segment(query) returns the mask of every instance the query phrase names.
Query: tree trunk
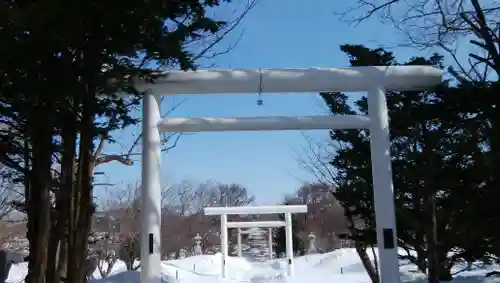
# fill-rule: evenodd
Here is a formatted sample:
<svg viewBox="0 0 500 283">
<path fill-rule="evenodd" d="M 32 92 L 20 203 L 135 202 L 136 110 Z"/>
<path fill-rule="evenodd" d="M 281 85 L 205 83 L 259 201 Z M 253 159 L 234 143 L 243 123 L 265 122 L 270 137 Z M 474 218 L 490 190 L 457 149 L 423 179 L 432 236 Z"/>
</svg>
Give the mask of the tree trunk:
<svg viewBox="0 0 500 283">
<path fill-rule="evenodd" d="M 439 283 L 440 265 L 438 254 L 437 245 L 437 227 L 436 218 L 435 203 L 434 194 L 428 194 L 427 203 L 427 219 L 428 221 L 426 237 L 427 241 L 428 257 L 428 283 Z"/>
<path fill-rule="evenodd" d="M 427 256 L 425 246 L 425 239 L 426 229 L 425 231 L 426 223 L 419 222 L 415 223 L 417 224 L 417 228 L 415 232 L 414 248 L 416 253 L 416 260 L 415 264 L 416 264 L 419 271 L 426 273 L 427 271 Z M 420 190 L 416 190 L 413 193 L 412 203 L 416 212 L 417 210 L 421 214 L 424 208 L 426 207 L 422 207 L 421 200 L 422 202 L 422 196 Z M 418 152 L 418 146 L 416 142 L 413 147 L 414 152 Z M 423 218 L 425 219 L 425 215 Z"/>
<path fill-rule="evenodd" d="M 473 261 L 467 261 L 467 271 L 472 271 L 473 265 Z"/>
<path fill-rule="evenodd" d="M 26 204 L 28 223 L 28 230 L 27 235 L 29 242 L 29 247 L 30 251 L 28 267 L 28 273 L 25 280 L 26 283 L 45 283 L 45 279 L 47 264 L 47 248 L 49 244 L 51 203 L 50 194 L 50 190 L 52 186 L 52 174 L 51 170 L 52 160 L 52 137 L 54 122 L 54 102 L 49 100 L 41 102 L 41 98 L 36 104 L 33 110 L 33 114 L 29 120 L 31 131 L 31 136 L 33 151 L 32 173 L 30 177 L 30 185 L 26 199 Z"/>
<path fill-rule="evenodd" d="M 95 95 L 89 91 L 82 97 L 83 107 L 81 122 L 81 130 L 79 148 L 79 156 L 77 180 L 76 191 L 73 195 L 74 212 L 73 217 L 73 224 L 75 229 L 70 229 L 71 240 L 68 251 L 71 255 L 68 261 L 68 283 L 81 283 L 85 282 L 85 263 L 87 258 L 88 236 L 90 232 L 92 215 L 94 211 L 92 196 L 92 184 L 93 166 L 94 162 L 93 157 L 93 140 L 95 136 L 94 129 L 94 113 Z"/>
<path fill-rule="evenodd" d="M 448 265 L 447 251 L 440 247 L 437 229 L 438 229 L 436 205 L 436 195 L 434 192 L 430 193 L 428 189 L 433 190 L 433 186 L 431 182 L 426 182 L 427 190 L 426 206 L 425 204 L 426 209 L 425 213 L 427 222 L 426 238 L 427 242 L 428 266 L 428 283 L 438 283 L 442 281 L 448 281 L 452 280 L 451 270 L 451 266 Z M 430 165 L 428 168 L 432 168 Z"/>
<path fill-rule="evenodd" d="M 424 242 L 425 237 L 425 233 L 420 232 L 422 231 L 417 231 L 415 236 L 417 239 L 415 248 L 416 254 L 416 263 L 418 270 L 422 272 L 422 273 L 426 273 L 427 271 L 427 255 L 425 249 L 423 248 L 425 245 L 425 240 Z"/>
<path fill-rule="evenodd" d="M 355 241 L 355 248 L 362 263 L 370 278 L 372 283 L 379 283 L 379 278 L 378 271 L 372 263 L 367 253 L 366 249 L 361 242 L 357 241 Z"/>
<path fill-rule="evenodd" d="M 64 236 L 61 240 L 59 244 L 58 257 L 57 271 L 57 275 L 60 281 L 67 278 L 67 274 L 68 252 L 68 232 L 66 227 L 65 229 Z"/>
<path fill-rule="evenodd" d="M 45 275 L 46 279 L 46 282 L 58 283 L 59 281 L 56 274 L 57 266 L 57 258 L 58 246 L 60 238 L 60 233 L 58 232 L 59 228 L 57 222 L 55 213 L 53 212 L 52 220 L 55 225 L 53 224 L 50 232 L 48 249 L 47 256 L 47 267 Z"/>
<path fill-rule="evenodd" d="M 433 191 L 433 187 L 432 180 L 433 176 L 430 176 L 431 172 L 429 170 L 425 177 L 424 188 L 425 193 L 424 202 L 425 200 L 424 209 L 424 219 L 426 235 L 425 235 L 427 250 L 428 281 L 430 283 L 439 283 L 439 274 L 440 264 L 438 254 L 439 254 L 437 242 L 437 221 L 436 217 L 435 194 Z M 430 166 L 432 155 L 431 157 L 432 153 L 427 156 L 429 160 L 429 164 L 428 169 L 433 168 Z"/>
<path fill-rule="evenodd" d="M 372 283 L 379 283 L 379 275 L 378 268 L 373 265 L 367 253 L 365 244 L 358 236 L 352 212 L 348 207 L 344 207 L 344 213 L 349 224 L 349 229 L 351 236 L 354 241 L 355 248 L 362 263 L 371 280 Z"/>
<path fill-rule="evenodd" d="M 439 254 L 438 253 L 439 271 L 439 280 L 442 282 L 452 281 L 453 277 L 451 273 L 451 267 L 449 263 L 449 259 L 447 258 L 447 254 L 443 252 L 439 252 L 439 248 L 438 250 Z"/>
<path fill-rule="evenodd" d="M 60 186 L 56 196 L 56 208 L 58 215 L 57 231 L 54 231 L 59 234 L 56 251 L 58 260 L 55 274 L 55 282 L 58 282 L 62 279 L 66 279 L 67 275 L 67 268 L 68 254 L 69 220 L 73 214 L 70 210 L 72 201 L 71 197 L 74 190 L 75 180 L 75 168 L 77 129 L 78 127 L 76 113 L 78 113 L 76 103 L 70 102 L 69 110 L 71 109 L 64 118 L 64 124 L 62 130 L 62 150 L 61 167 Z"/>
<path fill-rule="evenodd" d="M 425 236 L 427 247 L 428 279 L 428 283 L 439 283 L 440 264 L 437 229 L 436 202 L 435 174 L 433 170 L 434 166 L 434 160 L 433 162 L 434 155 L 432 147 L 432 139 L 427 135 L 428 131 L 425 125 L 421 125 L 422 135 L 424 145 L 422 151 L 424 158 L 424 163 L 425 167 L 423 179 L 424 181 L 424 186 L 422 190 L 424 195 L 423 197 L 424 201 L 423 210 L 425 230 Z"/>
<path fill-rule="evenodd" d="M 374 264 L 373 262 L 375 270 L 379 270 L 378 259 L 378 255 L 375 251 L 375 249 L 374 245 L 370 245 L 372 246 L 370 247 L 374 258 Z"/>
</svg>

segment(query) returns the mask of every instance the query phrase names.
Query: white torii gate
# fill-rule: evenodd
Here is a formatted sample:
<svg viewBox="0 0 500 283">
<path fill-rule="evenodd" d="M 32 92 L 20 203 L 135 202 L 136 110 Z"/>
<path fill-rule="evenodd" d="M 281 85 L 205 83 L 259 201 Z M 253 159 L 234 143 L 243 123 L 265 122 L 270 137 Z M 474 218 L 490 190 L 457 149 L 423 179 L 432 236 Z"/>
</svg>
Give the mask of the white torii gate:
<svg viewBox="0 0 500 283">
<path fill-rule="evenodd" d="M 152 82 L 138 80 L 135 85 L 137 90 L 144 92 L 142 130 L 143 135 L 142 154 L 142 187 L 141 218 L 143 226 L 141 237 L 141 283 L 161 283 L 160 232 L 161 219 L 160 160 L 161 147 L 160 140 L 160 132 L 244 131 L 324 129 L 357 129 L 366 128 L 370 130 L 372 168 L 377 237 L 381 282 L 396 283 L 400 281 L 399 272 L 390 148 L 388 114 L 385 91 L 421 90 L 442 83 L 442 73 L 439 68 L 431 66 L 368 66 L 360 67 L 329 69 L 236 69 L 222 70 L 172 71 Z M 247 118 L 168 118 L 162 120 L 160 113 L 159 96 L 164 95 L 189 94 L 217 94 L 266 93 L 313 93 L 336 92 L 367 92 L 368 104 L 368 116 L 347 115 L 343 116 L 271 117 Z"/>
<path fill-rule="evenodd" d="M 258 206 L 236 207 L 208 207 L 204 208 L 205 215 L 220 215 L 221 219 L 221 247 L 222 257 L 221 276 L 226 279 L 227 275 L 228 241 L 228 237 L 227 228 L 263 227 L 267 228 L 272 227 L 285 227 L 287 266 L 288 266 L 287 271 L 289 276 L 293 276 L 293 248 L 292 225 L 291 213 L 307 213 L 307 205 L 279 205 L 277 206 Z M 273 221 L 251 222 L 227 222 L 227 215 L 262 215 L 264 214 L 285 214 L 285 221 Z M 241 242 L 240 235 L 238 235 L 238 248 L 241 249 Z M 267 240 L 272 243 L 272 238 Z"/>
</svg>

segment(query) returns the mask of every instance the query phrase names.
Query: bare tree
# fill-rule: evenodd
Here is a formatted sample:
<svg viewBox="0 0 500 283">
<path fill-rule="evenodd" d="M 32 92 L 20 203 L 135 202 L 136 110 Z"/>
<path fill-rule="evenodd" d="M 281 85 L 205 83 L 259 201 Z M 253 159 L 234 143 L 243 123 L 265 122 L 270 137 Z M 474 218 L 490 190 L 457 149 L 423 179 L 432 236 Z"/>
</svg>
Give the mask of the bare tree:
<svg viewBox="0 0 500 283">
<path fill-rule="evenodd" d="M 186 43 L 189 49 L 193 50 L 192 54 L 196 54 L 193 59 L 195 61 L 205 61 L 209 63 L 218 56 L 228 53 L 236 46 L 242 34 L 239 35 L 238 40 L 228 47 L 221 49 L 216 48 L 223 42 L 227 35 L 234 31 L 248 13 L 257 6 L 260 0 L 242 0 L 235 3 L 230 15 L 226 16 L 232 19 L 223 24 L 219 31 L 215 33 L 209 32 L 196 38 L 191 41 Z M 135 157 L 142 154 L 138 148 L 137 148 L 142 139 L 142 131 L 138 134 L 132 133 L 134 140 L 131 144 L 121 144 L 126 149 L 122 152 L 116 153 L 102 153 L 102 146 L 98 146 L 101 150 L 96 151 L 96 157 L 100 160 L 100 164 L 113 161 L 117 161 L 125 165 L 133 165 L 135 161 Z M 181 133 L 163 133 L 161 139 L 162 146 L 161 151 L 166 152 L 176 147 L 180 139 L 184 135 Z M 170 115 L 180 107 L 187 99 L 183 99 L 171 105 L 168 109 L 162 109 L 161 117 L 164 118 Z M 137 63 L 142 66 L 154 63 L 151 58 L 148 62 L 142 59 Z M 117 123 L 117 120 L 112 118 L 110 121 L 110 128 L 114 127 L 113 123 Z M 165 97 L 162 97 L 160 103 L 164 105 Z M 178 19 L 181 23 L 189 18 L 184 19 Z M 164 68 L 157 71 L 169 71 Z M 176 68 L 175 64 L 172 68 Z"/>
<path fill-rule="evenodd" d="M 106 189 L 106 194 L 100 200 L 99 211 L 94 214 L 93 219 L 92 231 L 96 239 L 90 248 L 96 251 L 94 253 L 98 260 L 97 263 L 97 268 L 102 278 L 104 278 L 108 276 L 119 258 L 118 253 L 120 246 L 120 241 L 122 238 L 120 234 L 120 225 L 122 220 L 125 220 L 125 227 L 128 228 L 128 216 L 126 210 L 131 201 L 132 195 L 131 191 L 133 186 L 127 186 L 118 190 L 112 187 Z"/>
<path fill-rule="evenodd" d="M 234 184 L 220 184 L 219 182 L 216 186 L 212 196 L 212 201 L 209 205 L 216 206 L 247 206 L 255 201 L 255 197 L 249 195 L 247 188 L 241 185 L 233 183 Z"/>
<path fill-rule="evenodd" d="M 215 182 L 205 182 L 200 184 L 184 181 L 179 184 L 166 186 L 162 189 L 162 257 L 168 257 L 173 254 L 178 258 L 182 249 L 189 255 L 192 251 L 193 243 L 193 237 L 199 233 L 203 239 L 203 245 L 207 248 L 219 244 L 219 239 L 217 235 L 220 226 L 217 219 L 206 217 L 203 213 L 203 208 L 207 206 L 232 206 L 247 205 L 253 202 L 254 198 L 248 195 L 247 189 L 237 184 L 226 185 Z M 116 251 L 119 258 L 125 261 L 128 269 L 138 269 L 134 263 L 140 256 L 139 237 L 140 225 L 138 218 L 140 201 L 139 196 L 140 184 L 132 184 L 124 187 L 115 187 L 111 189 L 105 198 L 101 199 L 101 211 L 94 216 L 94 233 L 100 232 L 101 238 L 96 244 L 96 249 L 101 251 L 99 263 L 97 267 L 104 278 L 109 272 L 117 258 L 111 252 Z M 112 226 L 118 224 L 118 228 Z M 112 235 L 113 230 L 117 231 Z"/>
<path fill-rule="evenodd" d="M 336 190 L 344 187 L 342 176 L 339 176 L 335 170 L 329 163 L 335 155 L 337 150 L 342 148 L 343 144 L 325 140 L 315 141 L 310 136 L 303 135 L 307 145 L 297 158 L 298 163 L 304 170 L 312 175 L 316 178 L 318 183 L 322 185 L 325 189 L 328 188 L 331 194 L 335 196 Z M 351 207 L 342 201 L 334 200 L 342 208 L 347 224 L 347 228 L 349 236 L 352 240 L 359 257 L 372 282 L 379 282 L 378 259 L 373 246 L 370 247 L 374 259 L 373 263 L 369 258 L 366 245 L 361 240 L 360 229 L 363 225 L 357 217 Z"/>
<path fill-rule="evenodd" d="M 166 187 L 162 192 L 162 203 L 163 209 L 169 212 L 169 213 L 181 216 L 188 216 L 200 212 L 200 208 L 196 205 L 196 201 L 195 201 L 198 196 L 198 189 L 194 183 L 187 181 L 180 182 L 181 183 Z"/>
<path fill-rule="evenodd" d="M 179 215 L 185 216 L 202 212 L 202 209 L 207 206 L 245 206 L 254 202 L 255 198 L 249 195 L 246 188 L 238 184 L 224 184 L 208 181 L 203 183 L 197 184 L 188 181 L 184 181 L 179 184 L 165 188 L 163 192 L 163 208 Z"/>
<path fill-rule="evenodd" d="M 101 200 L 101 212 L 94 215 L 94 232 L 100 232 L 101 240 L 96 242 L 100 251 L 99 258 L 101 259 L 97 266 L 102 276 L 107 276 L 118 258 L 122 259 L 126 263 L 128 270 L 134 270 L 138 268 L 134 263 L 140 256 L 140 248 L 139 244 L 140 232 L 140 224 L 139 220 L 140 206 L 140 201 L 139 194 L 140 186 L 137 182 L 120 187 L 111 187 L 105 198 Z"/>
<path fill-rule="evenodd" d="M 322 183 L 306 183 L 297 190 L 295 195 L 289 196 L 286 202 L 291 203 L 304 204 L 308 206 L 308 210 L 307 214 L 298 216 L 298 222 L 303 231 L 298 235 L 306 242 L 310 232 L 314 232 L 316 236 L 316 248 L 324 253 L 332 250 L 339 246 L 340 239 L 335 236 L 347 233 L 348 225 L 346 218 L 344 215 L 344 210 L 339 204 L 331 192 L 332 188 Z"/>
<path fill-rule="evenodd" d="M 214 59 L 221 55 L 228 53 L 235 48 L 243 34 L 243 32 L 239 33 L 235 42 L 231 43 L 227 48 L 217 49 L 216 47 L 222 43 L 228 34 L 234 32 L 244 18 L 250 12 L 257 6 L 260 0 L 241 0 L 234 3 L 232 9 L 228 10 L 229 14 L 225 17 L 232 19 L 225 23 L 218 33 L 210 33 L 206 36 L 192 41 L 189 45 L 193 50 L 196 50 L 195 60 L 206 61 L 210 67 Z M 220 10 L 216 12 L 220 13 Z"/>
<path fill-rule="evenodd" d="M 14 185 L 7 180 L 1 176 L 0 177 L 0 221 L 6 221 L 7 216 L 13 211 L 13 205 L 12 207 L 11 203 L 13 200 L 13 195 L 14 191 L 13 187 Z"/>
<path fill-rule="evenodd" d="M 110 247 L 114 247 L 116 243 L 113 236 L 110 236 L 105 239 L 106 243 L 103 250 L 99 252 L 98 251 L 96 266 L 102 278 L 104 278 L 108 276 L 111 272 L 117 261 L 119 257 L 118 256 L 115 249 L 111 249 Z M 110 237 L 113 242 L 111 245 L 109 243 L 109 241 Z"/>
<path fill-rule="evenodd" d="M 14 203 L 18 202 L 22 199 L 22 195 L 18 191 L 18 187 L 9 177 L 7 168 L 3 167 L 0 163 L 0 233 L 0 243 L 12 236 L 18 237 L 19 226 L 20 227 L 24 225 L 23 221 L 21 221 L 25 218 L 21 215 L 13 215 L 16 214 Z"/>
<path fill-rule="evenodd" d="M 233 11 L 232 20 L 225 23 L 217 33 L 208 32 L 187 43 L 189 49 L 195 50 L 193 60 L 198 61 L 209 61 L 220 55 L 227 53 L 234 48 L 234 45 L 222 50 L 214 48 L 222 42 L 225 37 L 237 27 L 245 16 L 257 5 L 260 0 L 248 0 L 243 2 L 244 4 L 241 9 Z M 185 186 L 179 186 L 175 188 L 164 188 L 164 195 L 169 195 L 168 207 L 163 216 L 162 221 L 170 226 L 174 225 L 179 221 L 175 221 L 171 213 L 172 209 L 182 216 L 199 213 L 200 207 L 206 198 L 201 190 L 193 190 Z M 100 165 L 115 161 L 128 166 L 134 165 L 136 156 L 141 156 L 142 152 L 136 148 L 140 144 L 142 137 L 142 133 L 135 135 L 134 141 L 130 144 L 124 146 L 123 152 L 107 153 L 103 152 L 104 144 L 109 139 L 110 131 L 104 131 L 98 143 L 97 149 L 94 154 L 94 170 Z M 134 269 L 138 267 L 133 267 L 134 258 L 138 257 L 136 249 L 138 238 L 136 224 L 131 225 L 126 224 L 128 231 L 120 250 L 120 257 L 126 256 L 130 261 L 130 269 Z M 182 133 L 166 133 L 162 135 L 161 143 L 162 145 L 161 152 L 167 152 L 175 147 L 182 136 Z M 162 113 L 162 118 L 171 114 L 181 106 L 186 100 L 185 99 L 178 102 Z M 119 121 L 114 117 L 110 117 L 108 122 L 110 130 L 114 128 Z M 127 209 L 132 210 L 134 215 L 139 211 L 138 206 L 139 200 L 135 199 L 133 205 Z M 116 258 L 105 255 L 106 261 L 114 264 Z M 142 60 L 137 64 L 144 65 L 152 63 Z M 110 271 L 103 271 L 99 265 L 98 266 L 102 276 Z M 136 216 L 128 215 L 127 217 L 137 218 Z M 164 68 L 158 71 L 166 71 Z M 182 22 L 185 19 L 178 19 Z M 161 102 L 165 99 L 162 97 Z"/>
<path fill-rule="evenodd" d="M 174 253 L 177 258 L 181 249 L 190 253 L 194 244 L 193 238 L 198 232 L 202 237 L 203 245 L 205 249 L 219 245 L 220 241 L 218 235 L 220 227 L 217 217 L 206 217 L 203 213 L 203 208 L 209 206 L 244 206 L 254 202 L 254 197 L 248 195 L 247 189 L 240 185 L 236 184 L 222 184 L 215 182 L 206 182 L 199 184 L 194 184 L 193 182 L 185 181 L 182 183 L 165 188 L 163 195 L 162 238 L 162 248 L 164 256 L 169 256 Z"/>
<path fill-rule="evenodd" d="M 500 73 L 500 59 L 497 47 L 499 42 L 500 20 L 500 3 L 496 1 L 462 0 L 420 0 L 416 1 L 402 0 L 356 0 L 348 10 L 339 13 L 342 19 L 354 24 L 359 24 L 368 19 L 378 17 L 383 23 L 387 23 L 405 36 L 402 45 L 421 48 L 425 49 L 435 47 L 441 48 L 451 57 L 455 64 L 455 69 L 449 69 L 458 79 L 473 81 L 485 81 L 492 71 L 498 77 Z M 469 53 L 469 57 L 466 61 L 458 55 L 459 50 Z"/>
<path fill-rule="evenodd" d="M 174 185 L 164 188 L 162 199 L 163 206 L 162 221 L 162 252 L 165 257 L 169 257 L 173 254 L 177 259 L 180 255 L 180 251 L 183 250 L 190 254 L 193 243 L 193 237 L 198 233 L 202 233 L 206 230 L 203 212 L 204 203 L 203 205 L 204 196 L 207 192 L 203 186 L 198 186 L 190 181 L 184 181 L 179 184 Z"/>
</svg>

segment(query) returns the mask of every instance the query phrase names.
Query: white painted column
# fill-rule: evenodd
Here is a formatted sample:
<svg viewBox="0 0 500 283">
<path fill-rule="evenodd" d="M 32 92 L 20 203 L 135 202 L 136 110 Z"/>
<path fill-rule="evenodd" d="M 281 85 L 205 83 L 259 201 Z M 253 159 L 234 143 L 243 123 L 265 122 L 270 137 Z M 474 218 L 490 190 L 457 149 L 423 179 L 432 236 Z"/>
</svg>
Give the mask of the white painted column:
<svg viewBox="0 0 500 283">
<path fill-rule="evenodd" d="M 141 208 L 140 217 L 142 225 L 141 234 L 141 266 L 140 279 L 141 283 L 161 283 L 161 270 L 160 235 L 161 217 L 160 158 L 161 150 L 160 135 L 157 125 L 161 119 L 160 112 L 160 102 L 159 97 L 155 96 L 151 91 L 146 91 L 143 98 L 142 145 L 142 175 L 141 198 Z"/>
<path fill-rule="evenodd" d="M 237 255 L 238 257 L 242 257 L 242 239 L 241 228 L 237 228 Z"/>
<path fill-rule="evenodd" d="M 388 114 L 387 103 L 384 89 L 380 88 L 375 88 L 368 92 L 368 110 L 371 123 L 370 125 L 371 152 L 375 211 L 376 217 L 376 226 L 380 272 L 380 282 L 387 282 L 396 283 L 400 282 L 399 265 L 396 236 L 396 226 L 394 202 L 394 192 L 392 176 Z"/>
<path fill-rule="evenodd" d="M 293 275 L 293 243 L 292 226 L 292 222 L 291 213 L 285 213 L 285 220 L 286 224 L 285 228 L 286 244 L 286 254 L 288 263 L 287 265 L 288 275 L 291 276 Z"/>
<path fill-rule="evenodd" d="M 227 278 L 228 268 L 227 270 L 228 248 L 228 239 L 227 218 L 227 214 L 222 214 L 221 217 L 221 243 L 222 263 L 221 261 L 222 267 L 221 274 L 222 278 Z"/>
<path fill-rule="evenodd" d="M 273 239 L 272 228 L 268 228 L 268 245 L 269 259 L 272 260 L 273 258 Z"/>
</svg>

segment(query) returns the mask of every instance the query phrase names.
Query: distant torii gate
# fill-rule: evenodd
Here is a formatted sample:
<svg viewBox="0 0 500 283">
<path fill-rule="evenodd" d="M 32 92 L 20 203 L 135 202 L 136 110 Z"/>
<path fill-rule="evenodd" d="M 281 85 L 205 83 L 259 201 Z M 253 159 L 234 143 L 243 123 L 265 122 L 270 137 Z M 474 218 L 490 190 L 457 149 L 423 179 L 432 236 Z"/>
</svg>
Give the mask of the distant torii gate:
<svg viewBox="0 0 500 283">
<path fill-rule="evenodd" d="M 286 226 L 284 221 L 258 221 L 254 222 L 228 222 L 228 228 L 237 228 L 237 256 L 242 258 L 242 235 L 247 234 L 245 235 L 249 235 L 253 232 L 248 231 L 253 228 L 265 228 L 267 227 L 269 251 L 269 260 L 273 259 L 272 255 L 273 253 L 272 242 L 273 244 L 272 230 L 273 228 L 284 227 Z M 240 225 L 237 227 L 231 227 L 231 224 L 235 223 L 240 223 L 246 225 Z M 246 230 L 241 230 L 244 228 L 251 228 Z"/>
<path fill-rule="evenodd" d="M 440 84 L 442 80 L 442 70 L 433 66 L 364 66 L 347 68 L 273 69 L 238 69 L 183 71 L 169 71 L 152 81 L 139 79 L 134 87 L 139 91 L 144 92 L 142 130 L 143 135 L 142 150 L 141 222 L 143 226 L 141 236 L 141 283 L 161 283 L 160 235 L 161 217 L 160 161 L 161 147 L 160 132 L 256 131 L 342 129 L 370 129 L 370 138 L 375 212 L 380 274 L 380 282 L 389 283 L 396 283 L 400 282 L 392 174 L 390 149 L 388 112 L 385 91 L 417 91 Z M 319 92 L 367 92 L 368 115 L 318 116 L 292 117 L 250 117 L 160 118 L 160 95 L 193 94 L 289 93 L 315 93 Z"/>
<path fill-rule="evenodd" d="M 204 210 L 205 215 L 220 215 L 221 223 L 221 249 L 222 257 L 221 276 L 226 279 L 227 275 L 228 242 L 228 228 L 265 227 L 285 227 L 286 243 L 287 269 L 289 276 L 293 275 L 293 248 L 292 225 L 291 213 L 307 213 L 307 205 L 281 205 L 279 206 L 258 206 L 236 207 L 206 207 Z M 285 221 L 274 221 L 252 222 L 227 222 L 227 215 L 262 215 L 264 214 L 285 214 Z"/>
</svg>

